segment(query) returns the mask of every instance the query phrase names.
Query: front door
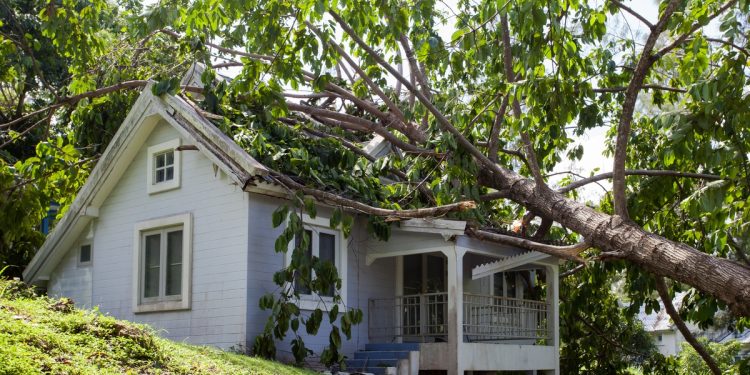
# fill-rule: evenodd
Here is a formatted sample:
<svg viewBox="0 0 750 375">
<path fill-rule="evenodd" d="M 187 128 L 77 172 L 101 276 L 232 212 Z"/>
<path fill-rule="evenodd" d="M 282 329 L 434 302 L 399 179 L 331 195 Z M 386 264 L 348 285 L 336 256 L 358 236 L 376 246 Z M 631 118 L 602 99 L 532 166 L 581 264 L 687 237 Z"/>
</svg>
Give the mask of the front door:
<svg viewBox="0 0 750 375">
<path fill-rule="evenodd" d="M 433 254 L 426 254 L 408 255 L 403 257 L 403 272 L 402 309 L 403 335 L 405 341 L 444 341 L 447 330 L 446 324 L 447 300 L 447 259 L 440 253 Z"/>
</svg>

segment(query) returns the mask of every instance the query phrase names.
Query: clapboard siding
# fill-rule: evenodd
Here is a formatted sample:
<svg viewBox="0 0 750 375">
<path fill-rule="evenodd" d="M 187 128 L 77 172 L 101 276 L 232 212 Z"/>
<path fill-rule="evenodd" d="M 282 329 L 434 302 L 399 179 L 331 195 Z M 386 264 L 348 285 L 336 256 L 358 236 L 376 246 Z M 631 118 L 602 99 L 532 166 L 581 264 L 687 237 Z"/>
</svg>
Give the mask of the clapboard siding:
<svg viewBox="0 0 750 375">
<path fill-rule="evenodd" d="M 55 298 L 64 297 L 71 298 L 77 307 L 82 308 L 90 308 L 92 295 L 92 265 L 80 266 L 78 262 L 79 256 L 79 246 L 84 243 L 88 232 L 84 232 L 74 246 L 67 251 L 66 254 L 50 276 L 50 281 L 47 287 L 48 295 Z M 92 248 L 92 258 L 94 257 Z"/>
<path fill-rule="evenodd" d="M 258 301 L 263 294 L 277 292 L 278 288 L 272 281 L 273 274 L 284 266 L 284 256 L 274 252 L 274 243 L 282 228 L 272 228 L 271 213 L 285 201 L 261 195 L 251 194 L 249 209 L 250 215 L 248 230 L 249 235 L 248 280 L 247 294 L 248 308 L 247 333 L 248 345 L 251 346 L 255 336 L 261 333 L 268 317 L 268 313 L 258 308 Z M 382 259 L 369 266 L 365 264 L 364 246 L 359 246 L 367 236 L 364 220 L 357 220 L 352 236 L 348 238 L 347 269 L 347 306 L 353 308 L 361 308 L 364 314 L 364 321 L 353 329 L 351 340 L 345 341 L 342 351 L 349 356 L 367 343 L 367 307 L 369 298 L 393 296 L 395 289 L 395 262 L 391 259 Z M 317 356 L 328 344 L 328 334 L 330 326 L 326 314 L 318 335 L 308 337 L 303 328 L 299 329 L 306 344 Z M 290 336 L 285 341 L 277 344 L 277 352 L 280 359 L 291 359 Z M 319 209 L 318 217 L 326 217 L 327 213 L 325 209 Z"/>
<path fill-rule="evenodd" d="M 147 323 L 162 331 L 165 337 L 200 344 L 210 344 L 225 348 L 244 343 L 247 306 L 245 289 L 247 284 L 247 232 L 248 196 L 228 179 L 215 176 L 213 165 L 200 151 L 182 151 L 181 185 L 179 189 L 149 195 L 146 190 L 147 147 L 179 137 L 175 129 L 166 124 L 160 124 L 155 129 L 101 208 L 94 237 L 95 260 L 93 268 L 93 304 L 99 306 L 100 310 L 120 318 Z M 192 292 L 191 309 L 186 311 L 144 313 L 136 314 L 132 313 L 132 270 L 134 225 L 139 222 L 186 212 L 191 212 L 193 219 Z M 192 144 L 193 140 L 183 139 L 182 144 Z"/>
</svg>

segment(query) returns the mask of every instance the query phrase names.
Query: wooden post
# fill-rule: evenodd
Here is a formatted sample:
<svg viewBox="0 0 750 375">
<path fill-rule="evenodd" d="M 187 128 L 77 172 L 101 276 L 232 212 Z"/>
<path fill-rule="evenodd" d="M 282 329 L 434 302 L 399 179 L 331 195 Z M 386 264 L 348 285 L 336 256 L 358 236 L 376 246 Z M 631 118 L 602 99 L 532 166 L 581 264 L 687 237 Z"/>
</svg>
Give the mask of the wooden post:
<svg viewBox="0 0 750 375">
<path fill-rule="evenodd" d="M 455 245 L 444 251 L 447 258 L 448 288 L 448 336 L 449 354 L 447 371 L 448 375 L 463 375 L 465 366 L 461 357 L 461 348 L 463 341 L 463 257 L 466 250 Z"/>
<path fill-rule="evenodd" d="M 559 266 L 555 264 L 547 267 L 546 273 L 547 293 L 546 300 L 548 308 L 547 317 L 548 341 L 548 345 L 555 347 L 555 365 L 554 374 L 559 375 L 560 371 L 559 366 Z"/>
</svg>

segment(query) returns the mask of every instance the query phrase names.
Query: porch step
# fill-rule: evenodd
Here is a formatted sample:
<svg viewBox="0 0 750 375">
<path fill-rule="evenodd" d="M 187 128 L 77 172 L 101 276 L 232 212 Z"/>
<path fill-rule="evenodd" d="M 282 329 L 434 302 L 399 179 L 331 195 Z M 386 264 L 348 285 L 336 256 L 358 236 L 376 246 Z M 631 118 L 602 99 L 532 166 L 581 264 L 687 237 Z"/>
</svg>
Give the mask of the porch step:
<svg viewBox="0 0 750 375">
<path fill-rule="evenodd" d="M 370 360 L 379 359 L 406 359 L 409 355 L 409 351 L 360 351 L 354 353 L 354 359 L 372 359 Z"/>
<path fill-rule="evenodd" d="M 362 374 L 383 375 L 396 374 L 395 369 L 391 367 L 366 367 L 368 368 L 356 369 L 358 370 L 347 369 L 347 373 L 352 374 L 358 374 L 356 375 Z"/>
<path fill-rule="evenodd" d="M 393 352 L 398 351 L 419 351 L 420 347 L 420 343 L 371 343 L 365 345 L 365 351 L 389 351 Z"/>
<path fill-rule="evenodd" d="M 375 367 L 396 367 L 399 360 L 395 358 L 383 359 L 367 358 L 369 359 L 350 359 L 346 360 L 347 368 L 350 369 L 370 368 Z M 408 358 L 408 352 L 407 355 Z"/>
<path fill-rule="evenodd" d="M 418 369 L 418 355 L 412 359 L 409 353 L 419 351 L 419 343 L 372 343 L 365 345 L 365 350 L 355 352 L 353 358 L 346 360 L 347 371 L 351 373 L 370 373 L 375 375 L 402 374 L 415 374 Z"/>
</svg>

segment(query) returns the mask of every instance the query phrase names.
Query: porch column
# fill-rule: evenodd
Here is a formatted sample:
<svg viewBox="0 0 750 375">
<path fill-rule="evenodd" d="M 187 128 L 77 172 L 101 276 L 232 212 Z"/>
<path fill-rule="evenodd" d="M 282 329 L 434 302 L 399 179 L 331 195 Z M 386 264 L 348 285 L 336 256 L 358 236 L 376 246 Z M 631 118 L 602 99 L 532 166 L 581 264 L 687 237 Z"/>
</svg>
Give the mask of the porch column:
<svg viewBox="0 0 750 375">
<path fill-rule="evenodd" d="M 465 367 L 461 353 L 461 344 L 463 341 L 463 257 L 466 250 L 457 246 L 453 246 L 444 252 L 447 258 L 448 296 L 448 327 L 448 362 L 447 375 L 463 375 Z"/>
<path fill-rule="evenodd" d="M 549 345 L 554 346 L 555 360 L 555 370 L 547 373 L 558 375 L 560 374 L 559 361 L 559 304 L 559 265 L 551 265 L 547 267 L 546 280 L 548 292 L 547 291 L 546 301 L 549 307 L 548 316 L 548 322 L 547 326 L 548 332 Z"/>
</svg>

